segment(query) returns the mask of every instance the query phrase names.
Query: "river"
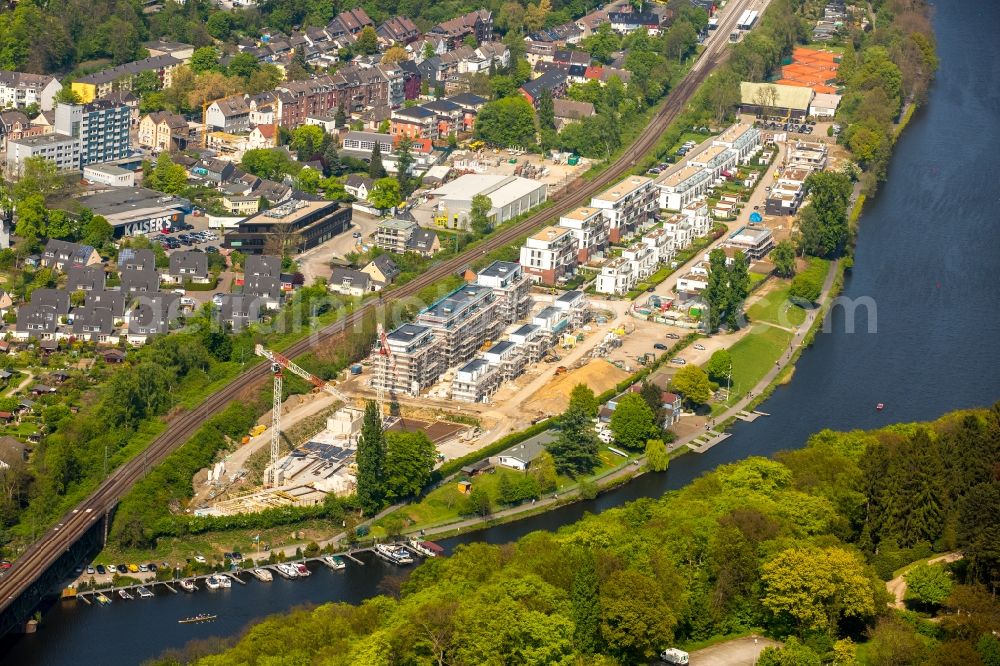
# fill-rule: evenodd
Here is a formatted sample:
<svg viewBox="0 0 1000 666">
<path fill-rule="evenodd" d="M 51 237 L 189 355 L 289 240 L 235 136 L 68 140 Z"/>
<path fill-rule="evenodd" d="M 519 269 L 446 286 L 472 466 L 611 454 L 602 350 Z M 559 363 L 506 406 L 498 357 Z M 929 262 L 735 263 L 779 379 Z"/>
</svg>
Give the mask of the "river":
<svg viewBox="0 0 1000 666">
<path fill-rule="evenodd" d="M 534 530 L 559 528 L 583 515 L 681 487 L 719 464 L 802 445 L 810 434 L 822 429 L 876 428 L 894 422 L 932 419 L 952 409 L 987 405 L 1000 398 L 1000 310 L 995 290 L 1000 269 L 1000 230 L 995 213 L 1000 203 L 1000 79 L 997 69 L 1000 58 L 1000 5 L 972 0 L 951 0 L 938 6 L 935 21 L 941 66 L 927 106 L 916 114 L 895 150 L 887 183 L 862 216 L 854 269 L 847 281 L 843 295 L 850 299 L 872 298 L 877 312 L 876 333 L 869 335 L 866 309 L 859 308 L 852 333 L 846 330 L 843 310 L 835 311 L 830 327 L 800 359 L 793 380 L 759 408 L 772 416 L 733 426 L 732 437 L 703 455 L 689 454 L 675 461 L 666 475 L 646 475 L 593 501 L 575 504 L 525 520 L 443 542 L 449 548 L 466 541 L 508 542 Z M 86 664 L 135 664 L 191 640 L 239 633 L 251 620 L 301 604 L 334 601 L 358 602 L 376 594 L 392 568 L 370 557 L 366 566 L 351 564 L 341 573 L 319 568 L 308 580 L 235 585 L 229 590 L 189 595 L 162 593 L 154 600 L 113 603 L 108 609 L 59 602 L 47 613 L 38 633 L 10 640 L 0 658 L 3 664 L 56 666 Z M 217 622 L 203 625 L 177 625 L 177 619 L 203 612 L 219 614 Z M 885 403 L 885 411 L 874 411 L 877 402 Z"/>
</svg>

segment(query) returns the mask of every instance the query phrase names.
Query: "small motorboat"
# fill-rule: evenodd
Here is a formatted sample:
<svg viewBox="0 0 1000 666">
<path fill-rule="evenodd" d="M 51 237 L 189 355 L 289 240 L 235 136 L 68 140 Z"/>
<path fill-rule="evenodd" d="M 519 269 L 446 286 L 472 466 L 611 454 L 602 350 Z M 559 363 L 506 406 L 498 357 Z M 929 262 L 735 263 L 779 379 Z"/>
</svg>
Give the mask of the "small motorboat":
<svg viewBox="0 0 1000 666">
<path fill-rule="evenodd" d="M 228 576 L 224 574 L 218 574 L 217 579 L 219 583 L 221 588 L 231 588 L 232 584 L 232 579 Z"/>
<path fill-rule="evenodd" d="M 346 563 L 340 557 L 329 555 L 327 555 L 322 558 L 322 561 L 325 565 L 334 570 L 342 570 L 346 568 Z"/>
<path fill-rule="evenodd" d="M 877 402 L 876 409 L 877 411 L 881 411 L 883 410 L 885 406 L 884 403 L 880 402 L 878 404 Z"/>
<path fill-rule="evenodd" d="M 194 592 L 197 588 L 193 580 L 189 579 L 184 579 L 179 582 L 180 588 L 186 592 Z"/>
<path fill-rule="evenodd" d="M 141 586 L 137 588 L 138 595 L 139 593 L 140 598 L 151 598 L 155 596 L 154 593 L 144 586 Z"/>
<path fill-rule="evenodd" d="M 203 613 L 194 616 L 178 620 L 178 623 L 183 624 L 198 623 L 209 622 L 217 619 L 218 615 Z"/>
<path fill-rule="evenodd" d="M 293 565 L 297 574 L 301 577 L 305 577 L 311 575 L 311 573 L 304 563 L 297 563 Z"/>
<path fill-rule="evenodd" d="M 436 557 L 444 555 L 444 549 L 436 543 L 428 541 L 419 541 L 413 538 L 409 543 L 409 548 L 416 553 L 425 557 Z"/>
<path fill-rule="evenodd" d="M 389 544 L 375 544 L 374 551 L 377 556 L 391 563 L 398 565 L 404 565 L 413 563 L 413 559 L 408 550 L 401 546 Z"/>
<path fill-rule="evenodd" d="M 111 599 L 110 599 L 102 593 L 97 593 L 96 598 L 97 602 L 102 605 L 106 605 L 111 604 Z"/>
<path fill-rule="evenodd" d="M 251 570 L 251 574 L 256 577 L 259 581 L 264 582 L 271 582 L 273 579 L 273 575 L 269 570 L 261 568 L 256 568 Z"/>
<path fill-rule="evenodd" d="M 215 590 L 219 589 L 222 585 L 219 579 L 215 575 L 211 575 L 206 578 L 205 583 L 209 590 Z"/>
<path fill-rule="evenodd" d="M 121 599 L 126 600 L 130 600 L 134 599 L 133 595 L 123 589 L 119 589 L 118 593 Z"/>
<path fill-rule="evenodd" d="M 276 571 L 282 576 L 287 579 L 292 579 L 298 577 L 298 573 L 296 569 L 290 565 L 284 563 L 280 563 L 275 566 Z"/>
</svg>

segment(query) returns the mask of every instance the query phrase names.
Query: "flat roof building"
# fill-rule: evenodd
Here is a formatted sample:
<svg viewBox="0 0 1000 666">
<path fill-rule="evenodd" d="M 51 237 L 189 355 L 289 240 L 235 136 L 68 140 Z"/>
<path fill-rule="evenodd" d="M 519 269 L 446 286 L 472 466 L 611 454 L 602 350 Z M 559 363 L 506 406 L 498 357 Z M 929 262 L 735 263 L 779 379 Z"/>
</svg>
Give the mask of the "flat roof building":
<svg viewBox="0 0 1000 666">
<path fill-rule="evenodd" d="M 525 272 L 533 281 L 548 285 L 555 285 L 562 279 L 574 272 L 577 264 L 577 246 L 576 239 L 571 229 L 560 226 L 549 226 L 528 237 L 520 250 L 520 262 Z"/>
<path fill-rule="evenodd" d="M 478 195 L 488 196 L 492 204 L 488 217 L 496 224 L 502 223 L 543 203 L 547 197 L 547 186 L 542 182 L 514 176 L 466 174 L 430 192 L 432 196 L 438 197 L 437 212 L 438 216 L 448 218 L 447 226 L 454 228 L 468 228 L 468 219 L 472 205 L 472 199 Z"/>
<path fill-rule="evenodd" d="M 388 358 L 376 352 L 372 354 L 373 368 L 372 386 L 377 389 L 382 388 L 391 395 L 399 393 L 414 396 L 435 382 L 443 370 L 440 348 L 435 342 L 434 332 L 430 326 L 410 323 L 406 323 L 386 335 L 386 341 L 392 353 L 392 363 Z"/>
<path fill-rule="evenodd" d="M 351 207 L 343 207 L 336 201 L 310 201 L 291 199 L 278 206 L 258 213 L 238 223 L 236 229 L 225 234 L 223 246 L 230 249 L 238 250 L 246 254 L 262 254 L 269 240 L 281 239 L 294 244 L 294 251 L 299 252 L 312 248 L 347 230 L 350 226 L 352 214 Z"/>
<path fill-rule="evenodd" d="M 97 215 L 104 216 L 113 227 L 116 238 L 134 235 L 139 235 L 172 228 L 183 220 L 184 215 L 191 212 L 192 206 L 190 201 L 142 187 L 116 187 L 109 191 L 80 197 L 77 201 Z"/>
<path fill-rule="evenodd" d="M 450 367 L 470 359 L 487 341 L 497 340 L 504 326 L 499 312 L 500 300 L 491 288 L 467 284 L 450 293 L 418 314 L 416 322 L 431 329 L 439 343 L 444 367 Z"/>
<path fill-rule="evenodd" d="M 641 226 L 651 221 L 657 205 L 657 195 L 652 179 L 644 176 L 630 176 L 592 198 L 590 206 L 601 209 L 609 224 L 609 239 L 611 243 L 617 243 L 633 233 Z"/>
<path fill-rule="evenodd" d="M 730 235 L 722 246 L 736 249 L 743 252 L 753 261 L 760 261 L 774 246 L 774 241 L 772 231 L 765 227 L 742 227 Z"/>
</svg>

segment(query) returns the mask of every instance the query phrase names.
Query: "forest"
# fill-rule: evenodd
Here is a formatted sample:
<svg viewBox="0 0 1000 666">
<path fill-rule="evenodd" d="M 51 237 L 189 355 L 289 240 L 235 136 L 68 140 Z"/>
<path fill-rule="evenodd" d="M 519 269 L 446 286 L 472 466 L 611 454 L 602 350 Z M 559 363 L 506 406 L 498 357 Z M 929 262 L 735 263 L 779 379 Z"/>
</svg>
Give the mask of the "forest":
<svg viewBox="0 0 1000 666">
<path fill-rule="evenodd" d="M 988 409 L 954 412 L 932 423 L 900 424 L 869 432 L 819 432 L 802 448 L 777 454 L 774 460 L 755 457 L 708 472 L 684 488 L 658 499 L 641 499 L 553 532 L 536 532 L 505 546 L 478 543 L 461 546 L 449 557 L 429 560 L 406 577 L 385 582 L 384 594 L 359 605 L 328 604 L 262 620 L 220 653 L 218 643 L 201 643 L 164 654 L 152 663 L 162 666 L 191 663 L 208 666 L 285 663 L 360 664 L 645 664 L 663 648 L 759 631 L 784 642 L 784 648 L 765 650 L 758 664 L 993 665 L 1000 663 L 1000 606 L 995 598 L 1000 584 L 1000 403 Z M 938 553 L 958 551 L 963 556 L 949 566 L 918 564 L 906 576 L 910 584 L 903 608 L 891 608 L 885 582 L 900 568 Z"/>
</svg>

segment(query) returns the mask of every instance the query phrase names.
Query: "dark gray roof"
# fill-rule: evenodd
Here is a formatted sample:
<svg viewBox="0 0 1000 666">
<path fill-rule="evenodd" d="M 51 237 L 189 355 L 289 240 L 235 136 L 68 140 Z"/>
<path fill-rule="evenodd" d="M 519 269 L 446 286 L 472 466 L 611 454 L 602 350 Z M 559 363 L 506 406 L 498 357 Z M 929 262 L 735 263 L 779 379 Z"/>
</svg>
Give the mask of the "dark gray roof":
<svg viewBox="0 0 1000 666">
<path fill-rule="evenodd" d="M 275 300 L 280 298 L 281 289 L 278 277 L 274 277 L 261 275 L 252 276 L 248 275 L 244 279 L 243 294 L 247 296 L 264 297 Z"/>
<path fill-rule="evenodd" d="M 103 290 L 105 286 L 105 281 L 106 277 L 103 265 L 95 265 L 86 267 L 70 267 L 68 271 L 67 291 L 71 293 L 79 290 L 88 291 Z"/>
<path fill-rule="evenodd" d="M 117 264 L 120 270 L 130 270 L 155 271 L 155 256 L 152 250 L 146 249 L 142 249 L 124 248 L 119 252 Z"/>
<path fill-rule="evenodd" d="M 406 249 L 420 252 L 429 251 L 432 247 L 434 242 L 437 238 L 435 232 L 425 229 L 415 229 L 406 242 Z"/>
<path fill-rule="evenodd" d="M 247 325 L 260 321 L 260 316 L 263 309 L 259 298 L 231 294 L 224 296 L 219 311 L 219 319 L 222 323 L 229 324 L 236 331 L 244 329 Z"/>
<path fill-rule="evenodd" d="M 53 309 L 58 314 L 68 314 L 70 305 L 69 300 L 69 294 L 67 291 L 47 288 L 35 289 L 31 294 L 30 301 L 33 306 Z"/>
<path fill-rule="evenodd" d="M 258 275 L 263 276 L 277 277 L 281 271 L 281 257 L 270 255 L 248 255 L 245 260 L 245 275 L 248 276 Z"/>
<path fill-rule="evenodd" d="M 128 296 L 123 291 L 101 290 L 89 292 L 86 296 L 85 306 L 109 310 L 113 316 L 120 317 L 124 314 L 128 301 Z"/>
<path fill-rule="evenodd" d="M 110 335 L 114 330 L 112 312 L 108 309 L 89 306 L 84 306 L 74 310 L 73 323 L 73 331 L 74 335 L 96 334 Z"/>
<path fill-rule="evenodd" d="M 368 274 L 357 270 L 346 268 L 332 268 L 331 275 L 329 281 L 329 285 L 342 286 L 346 286 L 350 288 L 357 288 L 367 292 L 372 279 Z"/>
<path fill-rule="evenodd" d="M 208 271 L 208 255 L 202 252 L 186 251 L 172 253 L 170 257 L 169 271 L 170 275 L 176 276 L 181 274 L 202 277 L 207 277 Z"/>
<path fill-rule="evenodd" d="M 180 295 L 171 293 L 158 293 L 153 295 L 140 297 L 137 301 L 135 308 L 130 315 L 128 329 L 130 334 L 150 335 L 169 332 L 170 325 L 180 317 Z"/>
<path fill-rule="evenodd" d="M 130 295 L 135 295 L 141 293 L 155 293 L 159 291 L 159 275 L 157 271 L 144 269 L 140 270 L 132 268 L 126 268 L 121 271 L 121 291 Z"/>
<path fill-rule="evenodd" d="M 383 254 L 376 257 L 371 263 L 373 265 L 379 269 L 390 281 L 400 274 L 400 270 L 393 260 L 387 255 Z"/>
<path fill-rule="evenodd" d="M 92 74 L 81 77 L 75 81 L 82 83 L 100 85 L 113 82 L 125 76 L 133 76 L 141 72 L 161 69 L 182 64 L 182 61 L 171 55 L 164 55 L 151 57 L 121 65 Z"/>
</svg>

